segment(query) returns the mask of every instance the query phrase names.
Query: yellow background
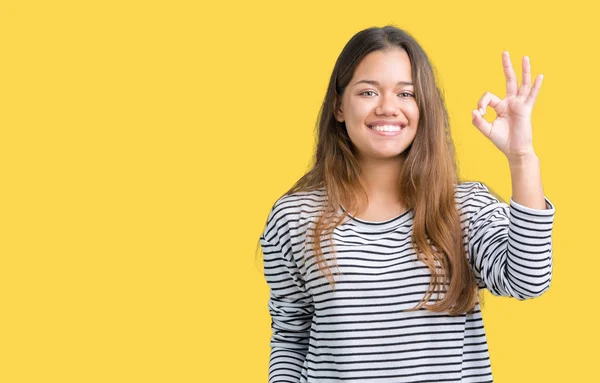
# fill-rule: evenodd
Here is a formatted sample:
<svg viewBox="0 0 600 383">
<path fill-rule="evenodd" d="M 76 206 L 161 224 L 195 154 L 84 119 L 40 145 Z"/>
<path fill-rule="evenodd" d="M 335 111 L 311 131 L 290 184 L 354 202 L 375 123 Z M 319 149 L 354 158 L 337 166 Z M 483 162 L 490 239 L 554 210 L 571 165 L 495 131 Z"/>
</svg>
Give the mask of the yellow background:
<svg viewBox="0 0 600 383">
<path fill-rule="evenodd" d="M 268 289 L 255 258 L 256 245 L 272 203 L 309 167 L 314 143 L 313 128 L 335 60 L 349 38 L 363 28 L 394 23 L 419 39 L 437 68 L 446 95 L 462 176 L 484 182 L 506 199 L 511 195 L 507 162 L 471 123 L 471 111 L 485 90 L 504 96 L 501 51 L 510 50 L 520 80 L 520 57 L 530 55 L 534 74 L 546 75 L 533 115 L 535 149 L 541 160 L 545 193 L 557 207 L 554 234 L 554 274 L 551 289 L 540 298 L 524 302 L 486 295 L 484 314 L 495 382 L 591 382 L 597 375 L 598 234 L 598 144 L 597 95 L 599 88 L 597 41 L 600 30 L 596 11 L 581 0 L 557 3 L 516 1 L 482 2 L 391 1 L 242 2 L 142 1 L 0 1 L 0 382 L 266 382 L 271 321 L 267 309 Z"/>
</svg>

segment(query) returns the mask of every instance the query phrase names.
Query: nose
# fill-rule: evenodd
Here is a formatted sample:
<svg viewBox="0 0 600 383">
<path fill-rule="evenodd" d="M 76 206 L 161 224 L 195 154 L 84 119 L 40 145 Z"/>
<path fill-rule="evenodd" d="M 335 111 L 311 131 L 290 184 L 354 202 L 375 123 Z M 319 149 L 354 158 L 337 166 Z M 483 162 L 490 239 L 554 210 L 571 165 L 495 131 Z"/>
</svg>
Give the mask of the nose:
<svg viewBox="0 0 600 383">
<path fill-rule="evenodd" d="M 375 112 L 378 115 L 391 115 L 395 116 L 399 114 L 399 110 L 398 101 L 393 94 L 392 96 L 384 96 L 380 98 L 380 102 L 377 106 Z"/>
</svg>

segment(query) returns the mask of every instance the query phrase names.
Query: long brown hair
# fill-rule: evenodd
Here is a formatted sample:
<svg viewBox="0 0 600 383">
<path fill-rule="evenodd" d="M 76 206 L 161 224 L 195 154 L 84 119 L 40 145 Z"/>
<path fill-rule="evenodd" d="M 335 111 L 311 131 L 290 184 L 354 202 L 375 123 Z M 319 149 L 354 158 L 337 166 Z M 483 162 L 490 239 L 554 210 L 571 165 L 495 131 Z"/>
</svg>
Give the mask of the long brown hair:
<svg viewBox="0 0 600 383">
<path fill-rule="evenodd" d="M 327 195 L 326 207 L 316 223 L 313 233 L 315 262 L 333 288 L 335 284 L 333 273 L 324 256 L 321 248 L 322 238 L 332 238 L 334 228 L 339 225 L 347 214 L 357 209 L 359 193 L 368 199 L 366 192 L 359 182 L 360 167 L 355 150 L 343 123 L 336 120 L 333 113 L 340 107 L 342 96 L 358 65 L 365 56 L 374 51 L 396 48 L 406 51 L 410 60 L 416 100 L 419 111 L 419 123 L 414 141 L 403 154 L 404 162 L 398 184 L 398 193 L 407 208 L 414 211 L 414 224 L 412 236 L 412 244 L 420 260 L 428 266 L 432 276 L 427 292 L 419 304 L 411 310 L 417 310 L 423 307 L 434 312 L 448 312 L 451 316 L 472 311 L 476 303 L 477 287 L 462 242 L 462 233 L 459 213 L 455 204 L 455 188 L 458 178 L 453 142 L 450 133 L 449 120 L 442 94 L 436 83 L 433 68 L 424 50 L 410 34 L 391 25 L 380 28 L 373 27 L 360 31 L 352 37 L 343 49 L 335 64 L 318 118 L 317 131 L 318 138 L 313 167 L 283 195 L 325 188 Z M 432 304 L 427 304 L 433 294 L 444 292 L 443 298 Z M 342 216 L 337 213 L 342 205 L 347 213 Z"/>
</svg>

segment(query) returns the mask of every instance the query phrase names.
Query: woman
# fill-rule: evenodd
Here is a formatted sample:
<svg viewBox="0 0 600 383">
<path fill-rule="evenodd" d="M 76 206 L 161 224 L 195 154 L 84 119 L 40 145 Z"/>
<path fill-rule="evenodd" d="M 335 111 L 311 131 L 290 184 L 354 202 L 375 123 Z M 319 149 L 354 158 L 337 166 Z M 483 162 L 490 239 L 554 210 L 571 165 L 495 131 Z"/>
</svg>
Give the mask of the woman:
<svg viewBox="0 0 600 383">
<path fill-rule="evenodd" d="M 317 148 L 314 167 L 274 204 L 260 239 L 264 256 L 265 277 L 270 287 L 269 308 L 272 322 L 269 382 L 492 382 L 492 373 L 477 291 L 486 288 L 494 295 L 515 297 L 520 300 L 539 296 L 549 288 L 552 272 L 551 236 L 555 207 L 543 194 L 539 162 L 532 145 L 531 112 L 543 78 L 539 75 L 532 85 L 529 59 L 523 58 L 523 83 L 519 86 L 507 51 L 502 57 L 506 83 L 505 99 L 486 92 L 472 113 L 473 124 L 507 156 L 512 180 L 512 197 L 509 205 L 496 199 L 481 182 L 458 182 L 447 112 L 427 55 L 411 35 L 393 26 L 361 30 L 347 43 L 335 64 L 319 119 Z M 497 117 L 491 124 L 482 118 L 488 105 L 496 111 Z"/>
</svg>

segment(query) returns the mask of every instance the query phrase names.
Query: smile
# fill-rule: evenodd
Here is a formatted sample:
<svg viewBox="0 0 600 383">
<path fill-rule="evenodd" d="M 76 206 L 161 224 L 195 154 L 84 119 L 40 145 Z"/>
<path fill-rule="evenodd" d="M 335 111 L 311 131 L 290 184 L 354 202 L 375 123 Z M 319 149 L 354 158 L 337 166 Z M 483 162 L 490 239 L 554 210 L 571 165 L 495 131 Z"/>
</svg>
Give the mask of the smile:
<svg viewBox="0 0 600 383">
<path fill-rule="evenodd" d="M 397 135 L 405 128 L 404 126 L 388 125 L 382 125 L 380 126 L 369 126 L 368 128 L 375 133 L 379 135 L 386 136 L 393 136 Z"/>
<path fill-rule="evenodd" d="M 370 126 L 369 128 L 376 131 L 381 131 L 392 132 L 399 131 L 403 128 L 401 126 L 393 125 L 381 125 L 377 126 Z"/>
</svg>

